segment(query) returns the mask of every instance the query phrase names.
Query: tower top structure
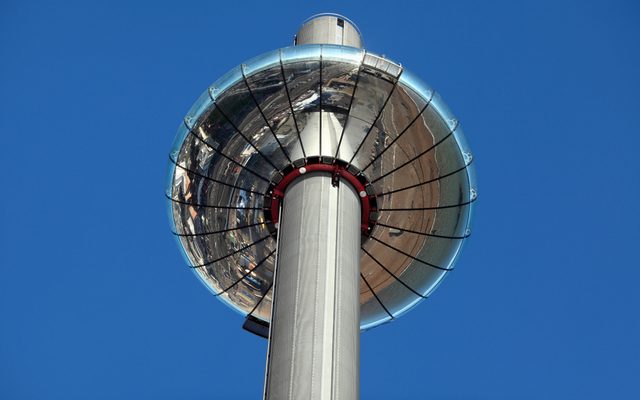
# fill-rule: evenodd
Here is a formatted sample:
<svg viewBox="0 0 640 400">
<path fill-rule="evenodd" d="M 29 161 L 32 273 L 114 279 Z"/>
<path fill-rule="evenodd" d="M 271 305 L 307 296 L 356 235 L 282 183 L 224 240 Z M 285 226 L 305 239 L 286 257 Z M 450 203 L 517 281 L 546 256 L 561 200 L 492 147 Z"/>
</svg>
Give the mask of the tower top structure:
<svg viewBox="0 0 640 400">
<path fill-rule="evenodd" d="M 321 13 L 313 16 L 304 21 L 297 33 L 294 42 L 295 45 L 313 44 L 331 44 L 361 48 L 363 47 L 362 35 L 357 26 L 349 19 L 339 14 L 327 13 Z"/>
</svg>

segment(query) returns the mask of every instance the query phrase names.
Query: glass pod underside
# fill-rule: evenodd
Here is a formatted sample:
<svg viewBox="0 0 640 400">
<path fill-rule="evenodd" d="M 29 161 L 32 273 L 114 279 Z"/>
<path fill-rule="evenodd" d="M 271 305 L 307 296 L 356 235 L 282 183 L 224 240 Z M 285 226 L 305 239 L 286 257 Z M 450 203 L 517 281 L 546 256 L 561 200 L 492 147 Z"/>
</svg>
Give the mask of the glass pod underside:
<svg viewBox="0 0 640 400">
<path fill-rule="evenodd" d="M 468 235 L 472 204 L 476 196 L 471 154 L 458 123 L 437 93 L 397 64 L 360 49 L 329 45 L 304 45 L 281 49 L 259 56 L 232 70 L 212 85 L 196 102 L 180 127 L 170 157 L 167 192 L 173 229 L 189 265 L 216 296 L 239 312 L 269 322 L 270 318 L 276 242 L 274 225 L 265 220 L 264 199 L 271 182 L 277 181 L 292 163 L 299 167 L 307 159 L 318 156 L 343 160 L 364 173 L 377 197 L 377 223 L 361 247 L 361 329 L 367 329 L 397 317 L 431 294 L 455 262 L 464 240 Z"/>
</svg>

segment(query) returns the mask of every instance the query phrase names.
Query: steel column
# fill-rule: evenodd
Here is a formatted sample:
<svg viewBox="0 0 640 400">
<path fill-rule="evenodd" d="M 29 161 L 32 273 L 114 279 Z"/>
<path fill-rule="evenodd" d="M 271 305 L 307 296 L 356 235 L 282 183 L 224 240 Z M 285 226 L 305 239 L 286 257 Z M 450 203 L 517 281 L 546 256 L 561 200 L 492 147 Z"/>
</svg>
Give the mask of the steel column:
<svg viewBox="0 0 640 400">
<path fill-rule="evenodd" d="M 265 400 L 326 400 L 330 399 L 353 400 L 359 398 L 359 271 L 361 234 L 360 227 L 360 199 L 353 187 L 342 179 L 337 187 L 332 185 L 332 177 L 329 173 L 312 172 L 298 178 L 286 188 L 280 220 L 275 285 L 265 385 Z"/>
</svg>

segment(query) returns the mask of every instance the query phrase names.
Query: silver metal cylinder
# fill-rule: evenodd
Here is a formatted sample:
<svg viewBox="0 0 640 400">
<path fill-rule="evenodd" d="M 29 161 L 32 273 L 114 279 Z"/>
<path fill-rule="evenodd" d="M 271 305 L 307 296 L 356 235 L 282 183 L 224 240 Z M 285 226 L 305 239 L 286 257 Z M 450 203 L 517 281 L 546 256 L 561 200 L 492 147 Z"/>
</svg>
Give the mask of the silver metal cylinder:
<svg viewBox="0 0 640 400">
<path fill-rule="evenodd" d="M 280 220 L 274 295 L 265 386 L 265 399 L 270 400 L 326 400 L 330 399 L 353 400 L 359 398 L 359 312 L 359 267 L 361 238 L 360 225 L 360 199 L 354 188 L 344 181 L 333 187 L 331 174 L 312 172 L 295 180 L 286 188 Z"/>
<path fill-rule="evenodd" d="M 353 22 L 343 16 L 335 14 L 321 14 L 310 18 L 304 22 L 296 35 L 295 45 L 304 44 L 334 44 L 362 48 L 362 37 L 358 29 Z"/>
</svg>

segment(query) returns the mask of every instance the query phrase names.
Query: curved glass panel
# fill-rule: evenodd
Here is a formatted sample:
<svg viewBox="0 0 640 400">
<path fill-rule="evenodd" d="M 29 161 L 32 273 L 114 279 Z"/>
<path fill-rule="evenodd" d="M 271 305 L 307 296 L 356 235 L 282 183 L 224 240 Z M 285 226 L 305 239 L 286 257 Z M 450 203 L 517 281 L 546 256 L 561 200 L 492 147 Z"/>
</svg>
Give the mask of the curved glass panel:
<svg viewBox="0 0 640 400">
<path fill-rule="evenodd" d="M 322 119 L 322 128 L 320 133 L 321 147 L 319 153 L 326 156 L 333 157 L 338 153 L 338 146 L 342 146 L 341 141 L 344 139 L 345 127 L 358 77 L 359 69 L 359 64 L 353 64 L 342 62 L 327 60 L 323 56 L 322 65 L 322 84 L 321 97 Z"/>
<path fill-rule="evenodd" d="M 346 124 L 343 142 L 345 149 L 340 148 L 345 161 L 352 162 L 360 169 L 372 158 L 369 149 L 363 149 L 364 142 L 372 135 L 377 136 L 374 130 L 381 131 L 379 119 L 395 87 L 395 81 L 390 77 L 380 79 L 381 73 L 364 67 L 360 72 L 358 84 L 353 94 L 354 98 Z"/>
<path fill-rule="evenodd" d="M 291 108 L 293 111 L 293 116 L 301 144 L 301 149 L 294 148 L 291 152 L 293 159 L 303 158 L 303 154 L 309 155 L 319 153 L 319 142 L 317 134 L 321 130 L 320 111 L 320 60 L 307 60 L 309 61 L 290 62 L 283 65 L 286 89 L 287 89 Z"/>
<path fill-rule="evenodd" d="M 297 129 L 292 117 L 292 106 L 289 101 L 289 97 L 284 80 L 284 70 L 279 63 L 270 68 L 264 69 L 251 75 L 246 75 L 246 81 L 261 117 L 256 120 L 262 123 L 263 137 L 269 138 L 266 143 L 258 145 L 260 149 L 265 149 L 268 154 L 279 151 L 284 159 L 280 159 L 279 164 L 292 162 L 292 147 L 298 143 Z"/>
<path fill-rule="evenodd" d="M 255 317 L 264 321 L 270 321 L 271 317 L 271 308 L 273 300 L 273 284 L 271 286 L 266 294 L 262 297 L 260 302 L 254 309 L 250 314 Z M 270 281 L 273 282 L 273 276 L 271 276 Z M 273 266 L 274 262 L 271 263 Z"/>
<path fill-rule="evenodd" d="M 289 117 L 290 113 L 290 107 L 284 83 L 284 77 L 279 64 L 275 67 L 263 70 L 251 75 L 247 75 L 246 80 L 249 87 L 254 98 L 272 129 L 276 129 L 281 121 Z"/>
<path fill-rule="evenodd" d="M 286 156 L 278 146 L 270 127 L 266 122 L 260 109 L 247 83 L 243 82 L 238 83 L 219 95 L 216 101 L 216 106 L 225 120 L 236 140 L 232 140 L 227 145 L 229 154 L 258 154 L 252 158 L 259 162 L 259 171 L 264 171 L 263 176 L 269 178 L 277 171 L 281 170 L 289 164 Z"/>
<path fill-rule="evenodd" d="M 397 85 L 391 94 L 387 103 L 382 112 L 364 141 L 362 147 L 353 163 L 366 169 L 373 163 L 378 161 L 374 167 L 380 170 L 370 173 L 374 176 L 382 175 L 381 164 L 383 163 L 392 167 L 398 165 L 413 156 L 405 151 L 398 152 L 398 150 L 404 150 L 401 145 L 409 140 L 414 142 L 421 138 L 418 134 L 416 122 L 429 101 L 424 99 L 414 91 L 402 85 Z M 420 147 L 412 145 L 407 148 L 412 151 Z M 405 140 L 400 140 L 404 135 L 408 135 Z M 392 150 L 387 153 L 387 149 Z"/>
<path fill-rule="evenodd" d="M 452 132 L 457 126 L 459 124 L 457 119 L 446 104 L 442 98 L 439 93 L 435 92 L 433 96 L 431 103 L 431 107 L 438 112 L 440 116 L 447 125 Z"/>
<path fill-rule="evenodd" d="M 466 164 L 470 164 L 473 159 L 473 155 L 465 137 L 462 128 L 459 124 L 454 131 L 454 137 L 456 141 L 457 145 L 459 149 L 463 155 Z"/>
<path fill-rule="evenodd" d="M 213 106 L 213 102 L 211 98 L 209 92 L 209 88 L 202 93 L 188 112 L 186 116 L 186 120 L 193 121 L 197 120 L 199 116 L 206 112 L 210 108 Z"/>
<path fill-rule="evenodd" d="M 441 158 L 435 158 L 438 147 L 455 145 L 455 141 L 452 136 L 452 132 L 438 112 L 432 107 L 432 103 L 427 103 L 417 119 L 412 122 L 405 131 L 398 135 L 364 170 L 367 175 L 376 186 L 376 191 L 390 185 L 396 188 L 395 179 L 389 178 L 389 175 L 397 172 L 401 174 L 410 173 L 415 175 L 414 182 L 425 176 L 429 179 L 437 177 L 440 171 L 440 164 L 438 163 Z M 377 182 L 384 178 L 384 182 Z M 454 154 L 459 151 L 455 149 Z"/>
<path fill-rule="evenodd" d="M 421 95 L 424 99 L 428 101 L 433 96 L 434 92 L 432 88 L 418 77 L 409 71 L 404 70 L 399 79 L 399 80 L 402 85 L 410 88 Z"/>
<path fill-rule="evenodd" d="M 281 49 L 281 60 L 284 64 L 292 62 L 296 62 L 308 60 L 320 60 L 321 50 L 322 45 L 316 44 L 308 44 L 304 45 L 286 47 Z"/>
<path fill-rule="evenodd" d="M 280 59 L 280 50 L 275 50 L 262 54 L 251 59 L 242 64 L 241 66 L 245 76 L 251 75 L 260 71 L 277 66 L 279 69 Z"/>
<path fill-rule="evenodd" d="M 414 297 L 413 299 L 403 304 L 397 304 L 399 305 L 398 309 L 393 311 L 394 317 L 396 319 L 400 317 L 409 311 L 425 299 L 423 299 L 418 297 Z"/>
<path fill-rule="evenodd" d="M 406 281 L 419 283 L 414 289 L 426 297 L 430 296 L 431 294 L 448 273 L 449 272 L 436 270 L 423 265 L 414 265 L 407 269 L 399 278 Z"/>
<path fill-rule="evenodd" d="M 474 191 L 476 198 L 478 194 L 477 189 L 477 185 L 478 187 L 475 169 L 475 165 L 473 164 L 469 164 L 466 170 L 470 188 Z"/>
<path fill-rule="evenodd" d="M 472 231 L 472 223 L 471 223 L 473 219 L 474 205 L 472 202 L 469 206 L 467 215 L 466 228 L 465 232 L 464 232 L 466 236 L 470 236 Z"/>
<path fill-rule="evenodd" d="M 233 310 L 270 321 L 276 243 L 273 222 L 267 220 L 263 207 L 271 203 L 270 185 L 281 180 L 294 163 L 299 167 L 313 159 L 328 163 L 335 156 L 363 171 L 371 185 L 366 189 L 377 196 L 377 224 L 363 245 L 360 288 L 361 328 L 367 329 L 392 320 L 412 307 L 434 290 L 459 255 L 464 239 L 469 233 L 472 202 L 477 194 L 474 170 L 469 164 L 473 158 L 456 119 L 441 98 L 427 85 L 392 61 L 360 49 L 331 45 L 302 45 L 265 53 L 230 71 L 214 83 L 193 105 L 179 129 L 170 154 L 166 189 L 169 200 L 170 221 L 184 256 L 205 285 Z"/>
<path fill-rule="evenodd" d="M 372 291 L 364 275 L 361 278 L 360 292 L 361 314 L 361 322 L 360 320 L 361 330 L 365 330 L 370 329 L 381 324 L 386 323 L 392 320 L 392 318 L 388 311 L 384 309 L 379 300 L 377 293 Z"/>
<path fill-rule="evenodd" d="M 474 193 L 471 197 L 477 196 L 477 183 L 476 179 L 475 168 L 473 164 L 473 154 L 468 143 L 461 127 L 459 126 L 454 132 L 454 136 L 465 162 L 468 166 L 466 170 L 470 189 Z"/>
<path fill-rule="evenodd" d="M 165 179 L 165 193 L 168 198 L 172 198 L 173 186 L 174 177 L 175 169 L 175 165 L 172 161 L 167 161 L 167 165 L 166 170 L 167 168 Z M 171 202 L 167 202 L 167 210 L 170 223 L 172 231 L 175 231 L 175 224 L 173 218 L 172 206 Z"/>
<path fill-rule="evenodd" d="M 381 292 L 378 296 L 383 304 L 387 307 L 394 317 L 394 319 L 400 316 L 409 309 L 416 305 L 424 299 L 406 288 L 406 287 L 396 280 L 394 282 L 387 288 Z"/>
<path fill-rule="evenodd" d="M 179 125 L 169 154 L 172 159 L 176 160 L 186 138 L 189 133 L 189 129 L 182 120 Z"/>
<path fill-rule="evenodd" d="M 336 45 L 324 44 L 321 48 L 321 55 L 323 61 L 337 61 L 341 63 L 349 63 L 349 62 L 358 66 L 362 63 L 365 51 L 361 49 L 350 47 Z"/>
<path fill-rule="evenodd" d="M 219 95 L 233 85 L 239 82 L 242 78 L 242 71 L 241 66 L 237 66 L 225 74 L 220 78 L 213 83 L 209 88 L 209 94 L 211 98 L 215 100 Z"/>
</svg>

